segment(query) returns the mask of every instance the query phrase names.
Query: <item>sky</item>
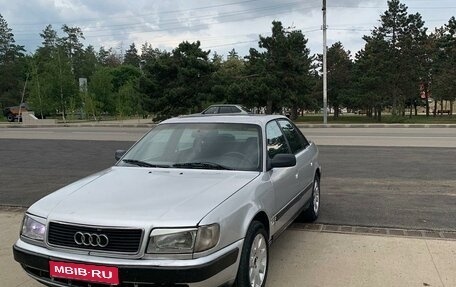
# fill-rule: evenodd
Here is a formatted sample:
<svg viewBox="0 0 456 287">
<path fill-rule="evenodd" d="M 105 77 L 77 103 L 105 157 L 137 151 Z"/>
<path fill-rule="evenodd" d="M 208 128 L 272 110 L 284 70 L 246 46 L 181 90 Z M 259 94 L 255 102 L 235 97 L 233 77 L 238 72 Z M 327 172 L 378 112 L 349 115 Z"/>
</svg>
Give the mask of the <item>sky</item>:
<svg viewBox="0 0 456 287">
<path fill-rule="evenodd" d="M 33 53 L 42 40 L 39 34 L 49 23 L 62 35 L 61 28 L 63 24 L 80 27 L 85 35 L 84 46 L 93 45 L 97 50 L 103 45 L 106 49 L 111 47 L 118 53 L 123 54 L 132 42 L 139 49 L 146 41 L 155 48 L 171 50 L 183 41 L 201 41 L 202 48 L 225 56 L 233 48 L 242 56 L 247 55 L 250 48 L 258 48 L 259 35 L 269 36 L 273 20 L 282 21 L 284 27 L 302 31 L 306 36 L 311 53 L 322 53 L 322 0 L 186 0 L 163 0 L 159 1 L 141 0 L 0 0 L 0 12 L 12 30 L 17 44 L 25 46 L 28 53 Z M 339 41 L 354 54 L 365 46 L 361 36 L 370 34 L 374 26 L 378 26 L 380 17 L 387 8 L 387 0 L 327 0 L 328 47 Z M 420 13 L 430 31 L 447 23 L 450 18 L 456 15 L 456 0 L 402 0 L 408 7 L 408 13 Z"/>
</svg>

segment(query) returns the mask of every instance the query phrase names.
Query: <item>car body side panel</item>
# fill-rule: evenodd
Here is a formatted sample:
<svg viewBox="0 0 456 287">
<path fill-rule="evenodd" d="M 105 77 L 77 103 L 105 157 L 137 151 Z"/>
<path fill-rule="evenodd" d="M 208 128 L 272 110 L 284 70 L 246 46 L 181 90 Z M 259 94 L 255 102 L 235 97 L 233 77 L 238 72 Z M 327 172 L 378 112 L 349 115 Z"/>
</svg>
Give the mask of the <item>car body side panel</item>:
<svg viewBox="0 0 456 287">
<path fill-rule="evenodd" d="M 316 161 L 318 152 L 314 143 L 311 143 L 307 148 L 296 155 L 297 161 L 297 166 L 299 166 L 298 181 L 299 188 L 300 192 L 304 190 L 313 183 L 314 178 L 315 174 L 318 164 Z M 304 197 L 307 201 L 311 196 L 311 192 L 306 192 Z"/>
<path fill-rule="evenodd" d="M 217 222 L 220 224 L 220 239 L 216 247 L 211 252 L 244 238 L 248 228 L 254 217 L 260 212 L 265 212 L 269 219 L 269 226 L 266 227 L 270 230 L 270 222 L 272 215 L 270 212 L 275 204 L 275 194 L 271 183 L 267 174 L 263 173 L 242 189 L 235 193 L 211 212 L 204 217 L 199 225 L 205 225 Z M 194 254 L 197 256 L 206 256 L 205 252 L 200 254 Z"/>
<path fill-rule="evenodd" d="M 280 212 L 298 195 L 299 188 L 298 185 L 298 181 L 296 176 L 298 169 L 295 165 L 294 167 L 282 168 L 275 168 L 268 171 L 268 175 L 270 176 L 270 180 L 273 186 L 276 200 L 273 211 L 273 219 L 272 219 L 275 223 L 273 227 L 273 233 L 279 230 L 285 223 L 284 218 L 280 218 L 284 215 Z"/>
</svg>

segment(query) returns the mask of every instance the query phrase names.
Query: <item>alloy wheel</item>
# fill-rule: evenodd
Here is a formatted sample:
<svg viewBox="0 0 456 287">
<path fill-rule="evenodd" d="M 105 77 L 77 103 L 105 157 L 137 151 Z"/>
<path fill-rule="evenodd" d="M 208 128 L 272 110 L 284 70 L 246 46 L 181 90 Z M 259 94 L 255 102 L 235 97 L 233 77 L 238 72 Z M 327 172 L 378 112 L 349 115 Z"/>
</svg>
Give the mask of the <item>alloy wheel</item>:
<svg viewBox="0 0 456 287">
<path fill-rule="evenodd" d="M 259 287 L 263 286 L 266 274 L 267 266 L 267 244 L 263 234 L 257 234 L 253 240 L 250 252 L 249 267 L 249 271 L 250 287 Z"/>
</svg>

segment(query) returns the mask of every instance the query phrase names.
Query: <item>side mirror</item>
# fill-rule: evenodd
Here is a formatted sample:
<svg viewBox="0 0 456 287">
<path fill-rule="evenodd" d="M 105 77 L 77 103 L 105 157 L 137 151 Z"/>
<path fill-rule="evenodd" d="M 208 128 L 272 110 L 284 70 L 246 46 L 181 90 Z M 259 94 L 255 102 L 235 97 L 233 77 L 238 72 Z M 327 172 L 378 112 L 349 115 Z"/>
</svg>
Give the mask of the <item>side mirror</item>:
<svg viewBox="0 0 456 287">
<path fill-rule="evenodd" d="M 126 150 L 116 150 L 115 155 L 115 159 L 118 161 L 126 152 Z"/>
<path fill-rule="evenodd" d="M 278 154 L 274 156 L 274 157 L 271 161 L 271 168 L 276 168 L 291 167 L 296 165 L 296 158 L 294 154 Z"/>
</svg>

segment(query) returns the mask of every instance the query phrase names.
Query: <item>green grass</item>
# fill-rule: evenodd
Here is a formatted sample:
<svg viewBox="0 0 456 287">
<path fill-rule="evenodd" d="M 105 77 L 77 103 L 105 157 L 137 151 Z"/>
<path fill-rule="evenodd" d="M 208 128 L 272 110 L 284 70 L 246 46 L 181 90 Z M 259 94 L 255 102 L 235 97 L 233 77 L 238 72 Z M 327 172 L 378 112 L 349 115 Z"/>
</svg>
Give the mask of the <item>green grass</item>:
<svg viewBox="0 0 456 287">
<path fill-rule="evenodd" d="M 456 115 L 450 116 L 446 115 L 442 116 L 436 116 L 430 115 L 428 118 L 424 115 L 412 116 L 410 119 L 408 116 L 404 117 L 396 117 L 388 114 L 382 116 L 382 120 L 380 123 L 384 123 L 421 124 L 456 124 Z M 365 124 L 378 123 L 375 119 L 367 117 L 366 115 L 350 115 L 344 114 L 335 119 L 332 115 L 328 115 L 328 124 Z M 319 124 L 323 123 L 323 115 L 315 114 L 317 115 L 307 115 L 301 116 L 294 122 L 301 123 Z M 67 123 L 80 123 L 93 121 L 93 119 L 79 120 L 69 117 L 67 119 Z M 106 116 L 101 119 L 101 121 L 114 120 L 119 120 L 113 116 Z M 54 118 L 60 123 L 63 122 L 61 117 L 49 117 Z M 0 117 L 0 122 L 7 122 L 6 117 Z M 131 117 L 131 119 L 137 119 L 137 117 Z M 130 118 L 124 118 L 125 120 Z"/>
<path fill-rule="evenodd" d="M 392 123 L 415 124 L 456 124 L 456 116 L 450 116 L 446 115 L 433 117 L 435 116 L 431 115 L 428 118 L 424 115 L 412 116 L 410 119 L 407 115 L 406 117 L 401 117 L 389 115 L 382 115 L 382 122 L 377 122 L 376 119 L 367 117 L 366 115 L 341 115 L 337 118 L 334 118 L 333 115 L 328 115 L 328 124 L 358 124 L 381 123 Z M 323 115 L 305 115 L 298 118 L 295 122 L 300 123 L 309 123 L 316 124 L 323 123 Z"/>
</svg>

